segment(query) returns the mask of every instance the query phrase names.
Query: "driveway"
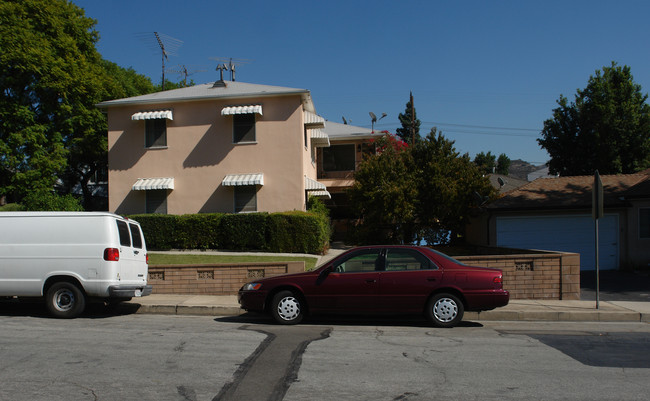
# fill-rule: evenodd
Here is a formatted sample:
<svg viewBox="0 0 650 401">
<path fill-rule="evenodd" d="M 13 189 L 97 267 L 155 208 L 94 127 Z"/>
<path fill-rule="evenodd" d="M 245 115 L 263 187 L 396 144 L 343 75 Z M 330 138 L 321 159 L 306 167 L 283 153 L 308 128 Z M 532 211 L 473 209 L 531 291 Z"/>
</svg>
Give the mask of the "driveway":
<svg viewBox="0 0 650 401">
<path fill-rule="evenodd" d="M 599 299 L 602 301 L 615 301 L 650 302 L 650 272 L 628 272 L 607 270 L 600 272 L 599 279 Z M 596 300 L 596 271 L 581 271 L 581 300 Z"/>
</svg>

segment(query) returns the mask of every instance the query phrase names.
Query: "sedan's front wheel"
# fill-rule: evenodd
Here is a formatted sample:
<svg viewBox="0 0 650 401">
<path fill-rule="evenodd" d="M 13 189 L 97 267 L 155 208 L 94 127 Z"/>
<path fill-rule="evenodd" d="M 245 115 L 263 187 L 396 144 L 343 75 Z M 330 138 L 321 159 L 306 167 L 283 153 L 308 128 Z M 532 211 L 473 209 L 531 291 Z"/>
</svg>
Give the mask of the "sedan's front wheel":
<svg viewBox="0 0 650 401">
<path fill-rule="evenodd" d="M 427 317 L 435 326 L 447 328 L 456 326 L 462 319 L 464 312 L 464 304 L 454 295 L 446 293 L 440 293 L 432 297 L 427 303 L 426 312 Z"/>
<path fill-rule="evenodd" d="M 304 306 L 300 298 L 291 291 L 286 290 L 278 293 L 274 296 L 271 305 L 271 313 L 276 322 L 287 325 L 292 324 L 298 324 L 303 319 L 304 313 Z"/>
</svg>

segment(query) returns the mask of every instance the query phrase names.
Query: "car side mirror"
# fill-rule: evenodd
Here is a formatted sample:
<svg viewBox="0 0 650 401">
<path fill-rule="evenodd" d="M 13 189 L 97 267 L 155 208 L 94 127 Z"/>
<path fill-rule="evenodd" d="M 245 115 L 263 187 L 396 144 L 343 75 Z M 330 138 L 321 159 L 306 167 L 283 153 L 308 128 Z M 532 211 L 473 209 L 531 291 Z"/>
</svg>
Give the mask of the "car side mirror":
<svg viewBox="0 0 650 401">
<path fill-rule="evenodd" d="M 333 269 L 332 265 L 329 265 L 322 269 L 320 272 L 316 282 L 317 285 L 322 283 L 329 274 L 330 273 L 334 270 Z"/>
</svg>

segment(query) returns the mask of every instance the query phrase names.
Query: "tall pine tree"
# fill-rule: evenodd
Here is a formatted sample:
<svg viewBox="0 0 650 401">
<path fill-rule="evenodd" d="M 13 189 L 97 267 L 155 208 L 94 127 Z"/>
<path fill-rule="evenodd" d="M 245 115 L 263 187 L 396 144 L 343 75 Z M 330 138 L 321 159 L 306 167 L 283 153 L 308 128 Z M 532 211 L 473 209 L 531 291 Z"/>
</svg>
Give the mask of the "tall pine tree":
<svg viewBox="0 0 650 401">
<path fill-rule="evenodd" d="M 400 113 L 398 117 L 402 126 L 396 129 L 396 133 L 400 138 L 403 141 L 408 144 L 412 145 L 413 139 L 414 137 L 416 144 L 420 139 L 419 130 L 421 123 L 417 117 L 415 109 L 413 105 L 413 96 L 411 91 L 410 95 L 410 99 L 406 104 L 405 113 Z"/>
</svg>

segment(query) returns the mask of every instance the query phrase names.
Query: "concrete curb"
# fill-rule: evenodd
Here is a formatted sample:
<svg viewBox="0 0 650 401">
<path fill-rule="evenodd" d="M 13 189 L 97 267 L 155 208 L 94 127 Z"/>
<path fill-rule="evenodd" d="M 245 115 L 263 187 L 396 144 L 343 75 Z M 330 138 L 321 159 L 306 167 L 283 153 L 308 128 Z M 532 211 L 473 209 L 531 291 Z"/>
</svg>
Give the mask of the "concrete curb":
<svg viewBox="0 0 650 401">
<path fill-rule="evenodd" d="M 532 301 L 514 301 L 508 306 L 489 311 L 477 312 L 465 312 L 464 321 L 546 321 L 569 322 L 637 322 L 650 323 L 650 303 L 618 302 L 612 302 L 602 303 L 602 309 L 597 309 L 588 302 L 578 301 L 552 301 L 548 302 Z M 247 313 L 238 306 L 234 296 L 212 297 L 172 295 L 170 296 L 146 297 L 123 304 L 138 314 L 157 314 L 207 316 L 237 316 Z"/>
</svg>

